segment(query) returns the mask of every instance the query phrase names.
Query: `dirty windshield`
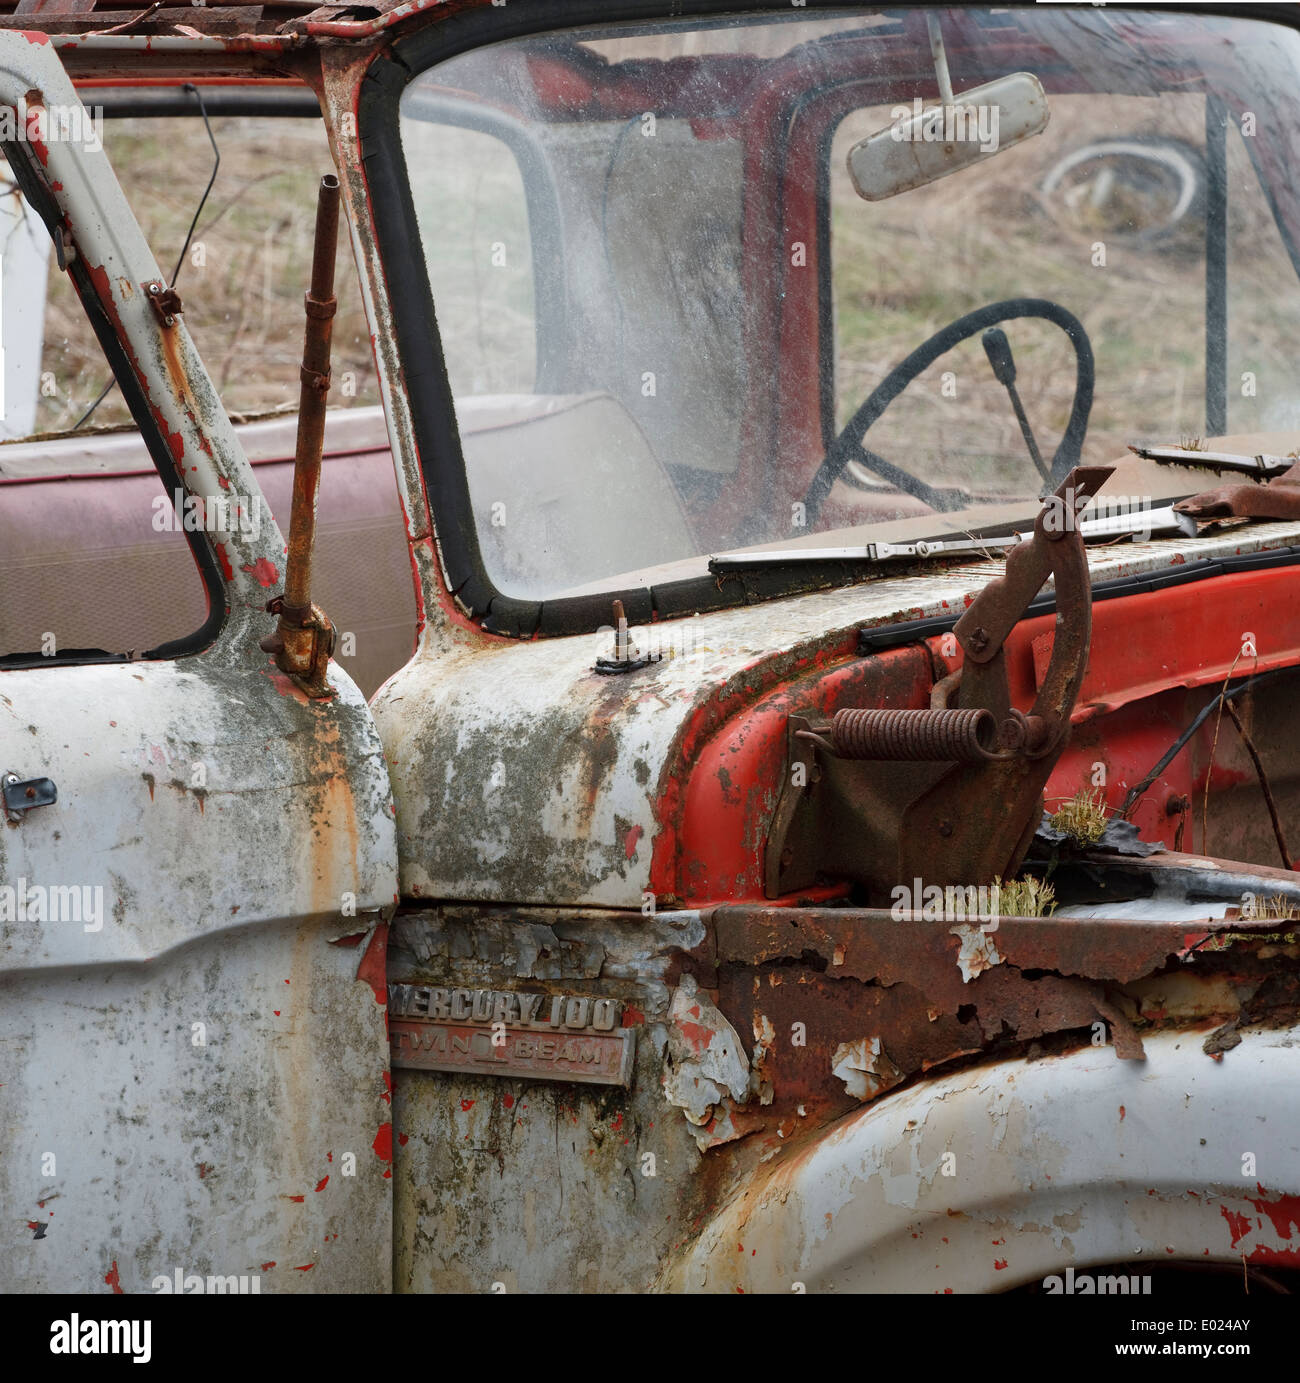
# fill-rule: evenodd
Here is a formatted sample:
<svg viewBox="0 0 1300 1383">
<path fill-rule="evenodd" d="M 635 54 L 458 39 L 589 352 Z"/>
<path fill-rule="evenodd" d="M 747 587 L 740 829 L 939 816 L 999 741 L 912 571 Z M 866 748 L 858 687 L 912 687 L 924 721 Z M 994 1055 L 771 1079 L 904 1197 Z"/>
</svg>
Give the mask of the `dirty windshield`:
<svg viewBox="0 0 1300 1383">
<path fill-rule="evenodd" d="M 485 571 L 501 593 L 537 600 L 701 574 L 709 554 L 977 530 L 1032 514 L 1039 496 L 1074 464 L 1114 461 L 1131 442 L 1199 446 L 1209 437 L 1250 437 L 1255 451 L 1300 442 L 1300 200 L 1300 39 L 1273 24 L 1224 16 L 1052 9 L 860 11 L 629 24 L 531 35 L 456 56 L 428 68 L 402 94 L 402 143 Z"/>
</svg>

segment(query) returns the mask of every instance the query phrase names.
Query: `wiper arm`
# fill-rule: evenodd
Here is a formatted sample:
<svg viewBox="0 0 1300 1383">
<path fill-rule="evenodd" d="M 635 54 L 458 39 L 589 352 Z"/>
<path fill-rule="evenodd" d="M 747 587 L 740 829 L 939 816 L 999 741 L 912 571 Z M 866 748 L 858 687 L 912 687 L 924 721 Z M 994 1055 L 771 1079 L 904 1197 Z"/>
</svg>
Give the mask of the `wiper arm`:
<svg viewBox="0 0 1300 1383">
<path fill-rule="evenodd" d="M 1129 450 L 1141 457 L 1165 465 L 1173 464 L 1223 471 L 1243 472 L 1264 480 L 1281 475 L 1297 464 L 1296 457 L 1283 457 L 1267 454 L 1250 455 L 1168 446 L 1141 447 L 1130 445 Z"/>
<path fill-rule="evenodd" d="M 847 547 L 816 547 L 733 553 L 709 557 L 710 572 L 753 566 L 838 561 L 881 563 L 892 561 L 924 559 L 933 556 L 992 555 L 992 550 L 1009 548 L 1019 543 L 1023 535 L 1014 533 L 985 539 L 930 540 L 896 544 L 883 542 Z"/>
<path fill-rule="evenodd" d="M 711 573 L 761 566 L 834 562 L 856 562 L 874 564 L 968 555 L 990 557 L 1031 538 L 1032 530 L 996 536 L 894 543 L 880 542 L 848 547 L 811 547 L 722 554 L 708 559 Z M 1086 542 L 1104 542 L 1119 538 L 1173 535 L 1195 536 L 1199 527 L 1192 516 L 1177 512 L 1171 507 L 1080 520 L 1078 526 Z"/>
</svg>

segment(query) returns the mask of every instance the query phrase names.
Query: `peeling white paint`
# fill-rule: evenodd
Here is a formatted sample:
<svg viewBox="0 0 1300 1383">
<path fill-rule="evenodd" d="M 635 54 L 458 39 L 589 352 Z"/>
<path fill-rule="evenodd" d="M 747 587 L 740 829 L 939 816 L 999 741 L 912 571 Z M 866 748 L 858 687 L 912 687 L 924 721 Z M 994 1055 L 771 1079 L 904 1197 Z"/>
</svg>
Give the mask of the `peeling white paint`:
<svg viewBox="0 0 1300 1383">
<path fill-rule="evenodd" d="M 968 924 L 960 924 L 948 930 L 959 937 L 960 945 L 957 961 L 964 983 L 968 983 L 983 972 L 1002 962 L 1003 958 L 998 951 L 992 935 Z"/>
<path fill-rule="evenodd" d="M 847 1093 L 862 1101 L 870 1101 L 902 1080 L 904 1074 L 884 1050 L 881 1038 L 876 1036 L 838 1045 L 832 1059 L 832 1071 L 837 1078 L 845 1082 Z"/>
<path fill-rule="evenodd" d="M 736 1137 L 725 1102 L 727 1095 L 737 1104 L 743 1104 L 749 1096 L 750 1066 L 737 1032 L 715 1006 L 699 990 L 694 978 L 685 974 L 672 996 L 663 1088 L 666 1100 L 682 1109 L 688 1122 L 700 1130 L 720 1118 Z M 720 1127 L 695 1136 L 702 1148 L 727 1140 L 718 1137 Z"/>
</svg>

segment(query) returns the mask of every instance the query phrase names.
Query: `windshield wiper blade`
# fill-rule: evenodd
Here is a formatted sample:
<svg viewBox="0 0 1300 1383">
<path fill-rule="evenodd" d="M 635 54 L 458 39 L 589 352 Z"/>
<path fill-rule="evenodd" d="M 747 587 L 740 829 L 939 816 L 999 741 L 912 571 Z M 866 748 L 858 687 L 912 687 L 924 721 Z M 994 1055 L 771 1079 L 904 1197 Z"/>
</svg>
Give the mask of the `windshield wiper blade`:
<svg viewBox="0 0 1300 1383">
<path fill-rule="evenodd" d="M 710 573 L 781 564 L 807 564 L 831 562 L 862 562 L 875 564 L 969 555 L 992 558 L 998 550 L 1006 550 L 1031 537 L 1032 529 L 1005 535 L 896 543 L 878 542 L 857 546 L 796 548 L 722 554 L 709 558 Z M 1171 505 L 1161 508 L 1080 520 L 1079 528 L 1086 542 L 1103 542 L 1120 538 L 1174 535 L 1195 536 L 1199 528 L 1194 517 L 1175 511 Z"/>
<path fill-rule="evenodd" d="M 1285 473 L 1297 464 L 1297 458 L 1263 454 L 1252 455 L 1170 446 L 1143 447 L 1130 445 L 1129 450 L 1141 457 L 1162 464 L 1174 464 L 1224 471 L 1244 472 L 1262 479 L 1268 479 Z"/>
<path fill-rule="evenodd" d="M 776 564 L 845 561 L 884 563 L 889 561 L 922 559 L 933 556 L 984 555 L 997 548 L 1008 548 L 1020 542 L 1023 535 L 1015 533 L 986 539 L 923 540 L 905 543 L 876 542 L 858 546 L 798 548 L 724 554 L 709 558 L 709 571 Z"/>
</svg>

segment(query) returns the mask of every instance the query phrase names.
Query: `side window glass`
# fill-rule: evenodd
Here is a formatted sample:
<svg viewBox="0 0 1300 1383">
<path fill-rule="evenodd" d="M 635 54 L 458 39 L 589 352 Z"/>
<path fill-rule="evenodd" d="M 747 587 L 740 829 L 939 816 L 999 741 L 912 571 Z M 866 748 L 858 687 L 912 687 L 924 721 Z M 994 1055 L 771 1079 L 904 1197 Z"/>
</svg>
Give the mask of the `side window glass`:
<svg viewBox="0 0 1300 1383">
<path fill-rule="evenodd" d="M 513 153 L 501 139 L 485 132 L 416 118 L 408 120 L 403 132 L 407 162 L 420 165 L 421 175 L 412 183 L 451 387 L 456 397 L 534 393 L 537 369 L 537 324 L 527 199 L 522 174 Z"/>
<path fill-rule="evenodd" d="M 0 660 L 36 662 L 75 650 L 136 655 L 192 636 L 207 620 L 209 603 L 181 524 L 203 527 L 203 516 L 176 514 L 69 278 L 59 270 L 45 226 L 18 193 L 8 166 L 0 160 L 0 248 L 3 277 L 4 415 L 0 422 Z M 221 153 L 220 170 L 204 203 L 214 158 L 204 121 L 196 116 L 104 118 L 97 128 L 165 278 L 175 273 L 186 324 L 233 420 L 238 424 L 273 514 L 286 524 L 302 342 L 302 290 L 308 280 L 317 179 L 332 163 L 321 121 L 312 117 L 211 116 L 211 129 Z M 373 450 L 392 481 L 371 348 L 348 237 L 342 236 L 337 279 L 340 309 L 335 322 L 332 414 L 357 410 L 348 439 Z M 409 653 L 409 633 L 400 619 L 383 657 L 399 664 Z"/>
<path fill-rule="evenodd" d="M 107 417 L 127 420 L 111 430 L 71 432 L 74 410 L 83 411 L 113 375 L 72 285 L 57 266 L 46 226 L 18 192 L 9 164 L 0 157 L 0 254 L 4 395 L 0 434 L 0 665 L 54 664 L 61 657 L 138 654 L 196 635 L 208 618 L 208 597 L 185 534 L 149 452 L 115 386 Z"/>
<path fill-rule="evenodd" d="M 891 123 L 891 106 L 857 111 L 844 119 L 833 140 L 830 170 L 837 431 L 891 368 L 948 321 L 985 304 L 1017 297 L 1048 298 L 1075 313 L 1089 332 L 1096 354 L 1097 385 L 1084 458 L 1100 461 L 1121 457 L 1130 441 L 1168 441 L 1205 432 L 1205 253 L 1203 203 L 1185 201 L 1184 173 L 1199 178 L 1204 146 L 1205 102 L 1201 94 L 1162 97 L 1052 94 L 1052 119 L 1043 134 L 990 160 L 979 177 L 963 173 L 873 205 L 854 195 L 844 161 L 853 142 Z M 1011 408 L 975 336 L 940 358 L 890 407 L 872 432 L 872 446 L 885 457 L 910 454 L 931 484 L 967 484 L 988 495 L 1022 490 L 1035 476 Z M 1065 428 L 1074 386 L 1074 357 L 1065 334 L 1045 321 L 1024 319 L 1002 324 L 1013 346 L 1020 393 L 1043 452 L 1050 455 Z M 1144 436 L 1134 435 L 1134 416 L 1144 418 Z"/>
<path fill-rule="evenodd" d="M 1227 211 L 1227 327 L 1226 394 L 1228 427 L 1231 433 L 1272 433 L 1300 428 L 1300 386 L 1295 367 L 1300 349 L 1300 245 L 1286 244 L 1251 158 L 1249 139 L 1231 118 L 1226 127 Z"/>
</svg>

